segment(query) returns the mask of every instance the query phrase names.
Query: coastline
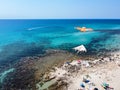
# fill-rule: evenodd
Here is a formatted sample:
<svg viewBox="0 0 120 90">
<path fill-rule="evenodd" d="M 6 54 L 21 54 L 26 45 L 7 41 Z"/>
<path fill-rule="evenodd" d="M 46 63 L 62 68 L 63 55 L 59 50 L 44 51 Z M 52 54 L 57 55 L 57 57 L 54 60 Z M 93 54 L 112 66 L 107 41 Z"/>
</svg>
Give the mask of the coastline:
<svg viewBox="0 0 120 90">
<path fill-rule="evenodd" d="M 106 68 L 107 71 L 112 71 L 110 72 L 111 74 L 113 70 L 113 73 L 118 76 L 114 71 L 120 72 L 119 71 L 119 69 L 116 69 L 116 67 L 119 67 L 116 63 L 117 60 L 119 64 L 120 56 L 120 51 L 118 51 L 111 53 L 107 53 L 103 56 L 99 56 L 94 55 L 90 57 L 90 56 L 80 55 L 76 56 L 78 55 L 65 51 L 61 50 L 47 50 L 46 53 L 46 55 L 40 56 L 26 57 L 22 59 L 17 63 L 13 66 L 16 69 L 11 73 L 9 73 L 4 80 L 2 89 L 4 90 L 5 87 L 15 89 L 25 89 L 42 90 L 46 90 L 47 87 L 50 90 L 77 90 L 80 88 L 80 84 L 82 81 L 82 77 L 88 74 L 92 77 L 96 76 L 96 79 L 100 80 L 99 76 L 102 77 L 108 77 L 104 75 L 103 75 L 105 71 L 104 70 L 102 71 L 103 68 Z M 76 72 L 75 67 L 64 68 L 64 67 L 66 64 L 66 62 L 73 63 L 73 67 L 75 63 L 76 65 L 77 60 L 79 60 L 83 62 L 83 64 L 89 63 L 89 65 L 85 65 L 81 66 L 81 65 L 76 68 L 78 69 Z M 110 78 L 117 80 L 115 77 L 111 77 L 112 75 L 110 74 Z M 116 84 L 117 81 L 114 81 L 113 85 L 117 87 Z M 115 67 L 112 70 L 111 66 L 111 65 Z M 100 86 L 97 84 L 96 86 L 99 88 Z M 108 65 L 110 68 L 108 69 L 107 70 Z M 110 85 L 112 85 L 111 83 L 110 81 Z M 116 89 L 114 90 L 118 90 L 120 89 Z M 96 71 L 99 70 L 99 72 Z M 107 82 L 109 83 L 108 80 Z M 116 77 L 118 78 L 120 77 Z M 102 90 L 101 88 L 100 90 Z M 71 72 L 68 72 L 69 71 Z"/>
<path fill-rule="evenodd" d="M 0 86 L 1 90 L 7 89 L 8 90 L 11 88 L 14 89 L 29 89 L 27 90 L 31 89 L 35 90 L 36 86 L 35 86 L 38 82 L 43 80 L 44 73 L 45 74 L 50 72 L 50 68 L 51 69 L 57 66 L 59 66 L 60 67 L 64 62 L 69 60 L 70 61 L 79 57 L 76 56 L 74 55 L 73 54 L 66 51 L 60 50 L 47 50 L 45 55 L 33 56 L 29 57 L 25 57 L 20 60 L 18 60 L 20 61 L 16 63 L 11 67 L 15 69 L 14 71 L 6 75 L 6 78 L 4 78 L 4 82 L 1 85 L 3 86 Z M 6 72 L 8 69 L 8 67 L 5 68 L 7 69 Z M 4 73 L 3 71 L 2 73 Z"/>
<path fill-rule="evenodd" d="M 110 86 L 114 88 L 114 90 L 119 90 L 119 84 L 120 82 L 118 80 L 120 77 L 120 52 L 115 52 L 113 53 L 108 53 L 111 55 L 108 57 L 104 57 L 101 59 L 90 61 L 88 60 L 89 65 L 86 64 L 84 67 L 85 62 L 84 64 L 80 64 L 83 66 L 78 66 L 80 65 L 76 63 L 78 62 L 74 60 L 75 61 L 73 61 L 69 63 L 74 65 L 70 66 L 65 64 L 65 63 L 60 67 L 55 67 L 49 74 L 49 79 L 44 82 L 42 87 L 39 85 L 42 83 L 39 83 L 35 86 L 37 86 L 37 90 L 46 90 L 46 87 L 43 85 L 47 85 L 49 81 L 49 84 L 47 88 L 49 90 L 80 90 L 80 83 L 82 83 L 83 77 L 87 75 L 90 76 L 90 80 L 94 85 L 92 86 L 86 85 L 86 89 L 85 90 L 88 88 L 91 90 L 93 90 L 92 88 L 98 87 L 98 90 L 103 90 L 105 89 L 101 86 L 103 82 L 109 83 Z M 76 68 L 72 67 L 74 66 L 78 67 Z M 46 79 L 46 76 L 44 76 L 44 79 Z M 81 61 L 84 62 L 84 61 L 85 60 Z M 55 81 L 56 79 L 56 83 Z M 50 82 L 51 80 L 51 84 Z M 83 90 L 82 88 L 81 90 Z"/>
</svg>

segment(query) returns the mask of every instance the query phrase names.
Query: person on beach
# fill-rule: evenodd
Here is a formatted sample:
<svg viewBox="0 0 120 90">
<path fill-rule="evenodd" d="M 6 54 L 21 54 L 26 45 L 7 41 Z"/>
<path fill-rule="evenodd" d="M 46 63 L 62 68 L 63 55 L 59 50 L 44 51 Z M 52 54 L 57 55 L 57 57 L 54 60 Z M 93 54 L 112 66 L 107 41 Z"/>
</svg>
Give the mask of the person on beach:
<svg viewBox="0 0 120 90">
<path fill-rule="evenodd" d="M 83 28 L 79 27 L 75 27 L 75 29 L 82 31 L 80 32 L 92 31 L 94 30 L 91 28 L 81 27 Z"/>
<path fill-rule="evenodd" d="M 105 90 L 114 90 L 114 88 L 110 87 L 109 84 L 105 83 L 103 83 L 102 86 Z"/>
<path fill-rule="evenodd" d="M 85 86 L 84 83 L 82 83 L 80 84 L 81 88 L 80 90 L 85 90 Z"/>
<path fill-rule="evenodd" d="M 98 90 L 98 88 L 94 88 L 93 90 Z"/>
</svg>

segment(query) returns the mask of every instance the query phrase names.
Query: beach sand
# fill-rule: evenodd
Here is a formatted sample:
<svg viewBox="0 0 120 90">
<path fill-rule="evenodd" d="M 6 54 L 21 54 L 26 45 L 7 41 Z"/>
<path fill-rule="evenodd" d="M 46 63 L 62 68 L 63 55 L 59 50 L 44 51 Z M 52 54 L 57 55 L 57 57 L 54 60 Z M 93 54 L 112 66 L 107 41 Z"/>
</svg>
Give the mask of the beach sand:
<svg viewBox="0 0 120 90">
<path fill-rule="evenodd" d="M 59 85 L 55 85 L 57 86 L 57 90 L 78 90 L 82 88 L 80 85 L 83 83 L 85 86 L 85 90 L 93 90 L 93 88 L 98 88 L 98 90 L 105 90 L 102 86 L 103 83 L 105 83 L 109 84 L 110 87 L 114 88 L 114 90 L 120 90 L 120 85 L 119 87 L 120 81 L 120 52 L 115 53 L 111 54 L 111 57 L 105 57 L 101 60 L 102 59 L 92 61 L 88 62 L 90 61 L 81 61 L 83 62 L 96 63 L 93 65 L 94 64 L 89 65 L 85 64 L 87 65 L 82 65 L 80 69 L 79 70 L 74 68 L 75 67 L 69 68 L 68 69 L 69 65 L 64 64 L 63 66 L 58 68 L 56 67 L 54 72 L 53 70 L 50 74 L 51 77 L 55 77 L 55 78 L 58 83 L 62 81 L 62 83 L 68 83 L 67 84 L 67 85 L 65 84 L 63 88 L 61 89 L 59 89 Z M 85 83 L 83 82 L 83 78 L 87 77 L 85 76 L 89 76 L 89 78 L 86 78 L 91 82 L 89 83 Z M 70 62 L 71 65 L 76 65 L 78 67 L 77 61 L 73 60 L 75 61 Z M 51 90 L 56 90 L 54 89 L 48 89 Z M 39 89 L 37 90 L 42 90 L 40 89 Z M 55 87 L 54 85 L 53 87 Z M 111 88 L 110 90 L 112 90 Z"/>
<path fill-rule="evenodd" d="M 114 88 L 114 90 L 120 90 L 120 85 L 119 87 L 120 81 L 120 67 L 118 65 L 117 66 L 115 62 L 111 62 L 104 64 L 90 68 L 88 68 L 84 69 L 76 74 L 74 74 L 71 78 L 70 76 L 68 80 L 72 83 L 69 83 L 68 86 L 68 90 L 76 90 L 80 89 L 80 85 L 82 82 L 83 78 L 85 75 L 89 75 L 91 77 L 90 80 L 92 82 L 96 85 L 92 87 L 94 88 L 95 87 L 96 87 L 100 90 L 106 90 L 100 85 L 104 82 L 105 82 L 109 84 L 110 86 Z M 86 84 L 85 83 L 86 87 L 90 86 L 87 84 Z"/>
<path fill-rule="evenodd" d="M 85 90 L 94 90 L 92 89 L 86 89 L 90 86 L 91 88 L 95 88 L 96 87 L 100 90 L 104 90 L 102 86 L 101 85 L 103 82 L 108 83 L 112 88 L 113 86 L 114 90 L 120 90 L 120 85 L 119 87 L 120 81 L 119 82 L 120 76 L 120 52 L 109 53 L 109 55 L 106 55 L 102 57 L 101 56 L 98 58 L 89 58 L 86 57 L 85 59 L 80 57 L 78 57 L 70 53 L 62 51 L 49 51 L 47 56 L 39 57 L 27 57 L 22 60 L 20 62 L 16 64 L 16 70 L 15 68 L 14 72 L 10 73 L 5 80 L 5 81 L 2 86 L 3 90 L 5 89 L 3 88 L 7 88 L 7 90 L 16 90 L 20 89 L 22 90 L 24 89 L 31 90 L 29 89 L 36 90 L 77 90 L 81 88 L 80 84 L 83 83 L 83 77 L 88 76 L 92 77 L 90 78 L 89 79 L 92 84 L 93 85 L 87 84 L 85 84 Z M 49 62 L 47 62 L 51 60 L 53 61 Z M 80 60 L 80 63 L 77 62 Z"/>
</svg>

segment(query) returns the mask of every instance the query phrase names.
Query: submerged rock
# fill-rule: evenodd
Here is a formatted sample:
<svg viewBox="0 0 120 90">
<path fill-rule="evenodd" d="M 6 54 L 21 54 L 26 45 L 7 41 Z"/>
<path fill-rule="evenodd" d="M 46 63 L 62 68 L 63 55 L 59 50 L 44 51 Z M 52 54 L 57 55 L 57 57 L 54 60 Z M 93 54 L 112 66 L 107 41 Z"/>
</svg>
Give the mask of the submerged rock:
<svg viewBox="0 0 120 90">
<path fill-rule="evenodd" d="M 25 57 L 20 60 L 14 65 L 13 66 L 15 69 L 12 74 L 11 72 L 5 79 L 1 88 L 4 90 L 16 90 L 20 89 L 25 90 L 23 89 L 32 90 L 37 90 L 36 84 L 42 81 L 47 82 L 51 81 L 54 78 L 47 78 L 47 76 L 45 80 L 44 75 L 47 71 L 49 74 L 50 69 L 54 67 L 55 65 L 59 66 L 63 64 L 64 62 L 69 60 L 73 60 L 74 55 L 65 51 L 55 50 L 50 50 L 50 51 L 48 50 L 46 54 L 47 55 L 41 56 L 35 56 L 29 57 Z"/>
</svg>

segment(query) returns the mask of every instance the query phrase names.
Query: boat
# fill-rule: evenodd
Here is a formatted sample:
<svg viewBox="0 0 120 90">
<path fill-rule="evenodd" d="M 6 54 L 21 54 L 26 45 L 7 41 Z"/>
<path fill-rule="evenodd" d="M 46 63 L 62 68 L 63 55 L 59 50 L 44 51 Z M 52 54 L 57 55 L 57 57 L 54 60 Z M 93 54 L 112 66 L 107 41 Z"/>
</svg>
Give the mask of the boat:
<svg viewBox="0 0 120 90">
<path fill-rule="evenodd" d="M 93 29 L 92 28 L 80 27 L 76 27 L 74 28 L 80 31 L 83 32 L 93 31 Z"/>
</svg>

